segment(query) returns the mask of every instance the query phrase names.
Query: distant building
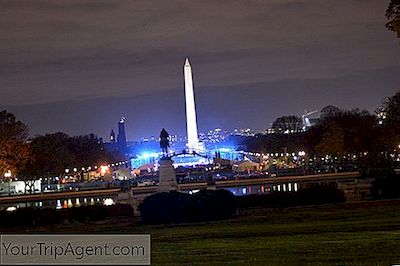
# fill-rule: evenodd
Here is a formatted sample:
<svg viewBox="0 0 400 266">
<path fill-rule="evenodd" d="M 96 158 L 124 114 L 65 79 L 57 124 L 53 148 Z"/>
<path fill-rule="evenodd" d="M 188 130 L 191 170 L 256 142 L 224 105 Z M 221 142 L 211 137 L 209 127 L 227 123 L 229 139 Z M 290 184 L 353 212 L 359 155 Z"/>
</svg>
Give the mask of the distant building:
<svg viewBox="0 0 400 266">
<path fill-rule="evenodd" d="M 273 131 L 276 133 L 284 133 L 288 134 L 289 133 L 293 133 L 302 131 L 303 126 L 302 119 L 297 116 L 291 115 L 289 116 L 283 116 L 278 118 L 273 122 L 272 127 Z"/>
<path fill-rule="evenodd" d="M 115 137 L 115 133 L 113 129 L 112 128 L 110 135 L 110 141 L 111 143 L 115 143 L 116 141 Z"/>
<path fill-rule="evenodd" d="M 253 130 L 249 128 L 243 128 L 239 129 L 234 129 L 233 133 L 232 134 L 232 135 L 243 136 L 253 136 L 255 135 Z"/>
<path fill-rule="evenodd" d="M 124 151 L 126 148 L 127 143 L 126 139 L 125 126 L 125 117 L 122 117 L 118 123 L 118 132 L 117 141 L 119 148 L 120 146 L 121 151 Z"/>
<path fill-rule="evenodd" d="M 129 151 L 129 149 L 126 137 L 125 128 L 125 119 L 123 116 L 118 123 L 118 133 L 117 138 L 113 129 L 112 128 L 109 137 L 109 142 L 104 143 L 104 147 L 110 152 L 116 152 L 122 155 L 128 155 Z M 129 143 L 129 147 L 135 145 L 135 143 Z"/>
<path fill-rule="evenodd" d="M 330 116 L 334 115 L 340 112 L 340 109 L 338 107 L 331 105 L 327 105 L 329 106 L 325 106 L 320 112 L 320 119 L 323 119 Z"/>
</svg>

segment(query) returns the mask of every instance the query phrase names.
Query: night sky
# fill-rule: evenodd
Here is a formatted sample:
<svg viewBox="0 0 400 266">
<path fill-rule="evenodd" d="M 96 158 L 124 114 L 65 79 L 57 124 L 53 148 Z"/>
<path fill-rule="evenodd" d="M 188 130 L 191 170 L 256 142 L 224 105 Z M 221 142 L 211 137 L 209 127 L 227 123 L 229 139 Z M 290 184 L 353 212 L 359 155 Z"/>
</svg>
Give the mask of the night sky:
<svg viewBox="0 0 400 266">
<path fill-rule="evenodd" d="M 93 133 L 105 138 L 123 114 L 126 118 L 128 140 L 159 134 L 163 126 L 172 134 L 185 134 L 185 115 L 183 77 L 184 57 L 189 57 L 192 64 L 199 130 L 203 131 L 218 127 L 229 129 L 237 127 L 268 128 L 276 117 L 287 114 L 301 115 L 305 110 L 320 109 L 329 104 L 344 108 L 358 108 L 374 111 L 385 98 L 400 90 L 400 41 L 393 32 L 386 30 L 384 13 L 389 0 L 297 0 L 185 1 L 146 0 L 140 1 L 60 1 L 30 1 L 0 0 L 0 107 L 14 113 L 31 128 L 31 135 L 60 131 L 73 135 Z"/>
</svg>

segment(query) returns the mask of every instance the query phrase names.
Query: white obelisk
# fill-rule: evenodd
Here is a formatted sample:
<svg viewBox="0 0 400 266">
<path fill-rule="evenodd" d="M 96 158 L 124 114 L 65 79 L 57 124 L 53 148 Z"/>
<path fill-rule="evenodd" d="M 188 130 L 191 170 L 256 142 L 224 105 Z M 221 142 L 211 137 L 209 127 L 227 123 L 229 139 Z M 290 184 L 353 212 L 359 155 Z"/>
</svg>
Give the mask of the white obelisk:
<svg viewBox="0 0 400 266">
<path fill-rule="evenodd" d="M 197 126 L 194 95 L 193 84 L 191 66 L 187 57 L 184 66 L 185 90 L 186 109 L 187 127 L 187 136 L 188 140 L 187 145 L 189 151 L 197 150 L 200 148 L 199 145 Z"/>
</svg>

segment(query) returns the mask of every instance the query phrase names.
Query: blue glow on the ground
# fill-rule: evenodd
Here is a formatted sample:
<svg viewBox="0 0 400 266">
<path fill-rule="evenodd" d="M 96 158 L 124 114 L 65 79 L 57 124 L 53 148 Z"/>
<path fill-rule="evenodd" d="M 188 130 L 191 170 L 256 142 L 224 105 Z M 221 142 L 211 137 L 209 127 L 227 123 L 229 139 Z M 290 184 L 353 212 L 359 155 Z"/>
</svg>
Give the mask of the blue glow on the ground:
<svg viewBox="0 0 400 266">
<path fill-rule="evenodd" d="M 200 156 L 196 155 L 188 154 L 180 154 L 185 148 L 179 149 L 171 149 L 169 154 L 179 154 L 181 155 L 173 155 L 172 158 L 175 166 L 190 166 L 212 164 L 214 157 L 221 157 L 219 158 L 233 161 L 242 160 L 244 155 L 242 151 L 237 151 L 235 147 L 231 147 L 226 145 L 217 147 L 213 145 L 215 147 L 206 147 L 206 152 L 201 152 Z M 156 152 L 153 150 L 141 150 L 135 157 L 131 159 L 131 168 L 138 168 L 143 165 L 156 162 L 163 156 L 162 152 Z"/>
</svg>

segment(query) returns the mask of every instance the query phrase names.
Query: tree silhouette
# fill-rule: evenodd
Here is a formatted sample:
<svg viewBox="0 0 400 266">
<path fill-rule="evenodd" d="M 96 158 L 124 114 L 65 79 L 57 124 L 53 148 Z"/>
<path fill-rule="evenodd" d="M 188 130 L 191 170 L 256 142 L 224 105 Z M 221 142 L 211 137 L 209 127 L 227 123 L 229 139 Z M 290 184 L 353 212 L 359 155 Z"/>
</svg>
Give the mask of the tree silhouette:
<svg viewBox="0 0 400 266">
<path fill-rule="evenodd" d="M 400 39 L 400 0 L 391 0 L 391 1 L 386 11 L 385 15 L 388 21 L 386 24 L 386 26 L 388 29 L 397 33 L 397 37 L 399 37 Z"/>
<path fill-rule="evenodd" d="M 282 133 L 286 131 L 293 132 L 297 132 L 301 130 L 302 128 L 302 122 L 301 118 L 293 115 L 289 115 L 291 116 L 283 116 L 278 118 L 274 121 L 272 125 L 272 129 L 274 129 L 274 131 L 278 133 Z"/>
<path fill-rule="evenodd" d="M 29 149 L 26 142 L 28 135 L 28 129 L 27 125 L 16 119 L 15 115 L 4 110 L 0 112 L 0 178 L 3 178 L 5 172 L 11 171 L 13 175 L 17 174 L 18 170 L 18 166 L 22 164 L 29 159 Z"/>
</svg>

